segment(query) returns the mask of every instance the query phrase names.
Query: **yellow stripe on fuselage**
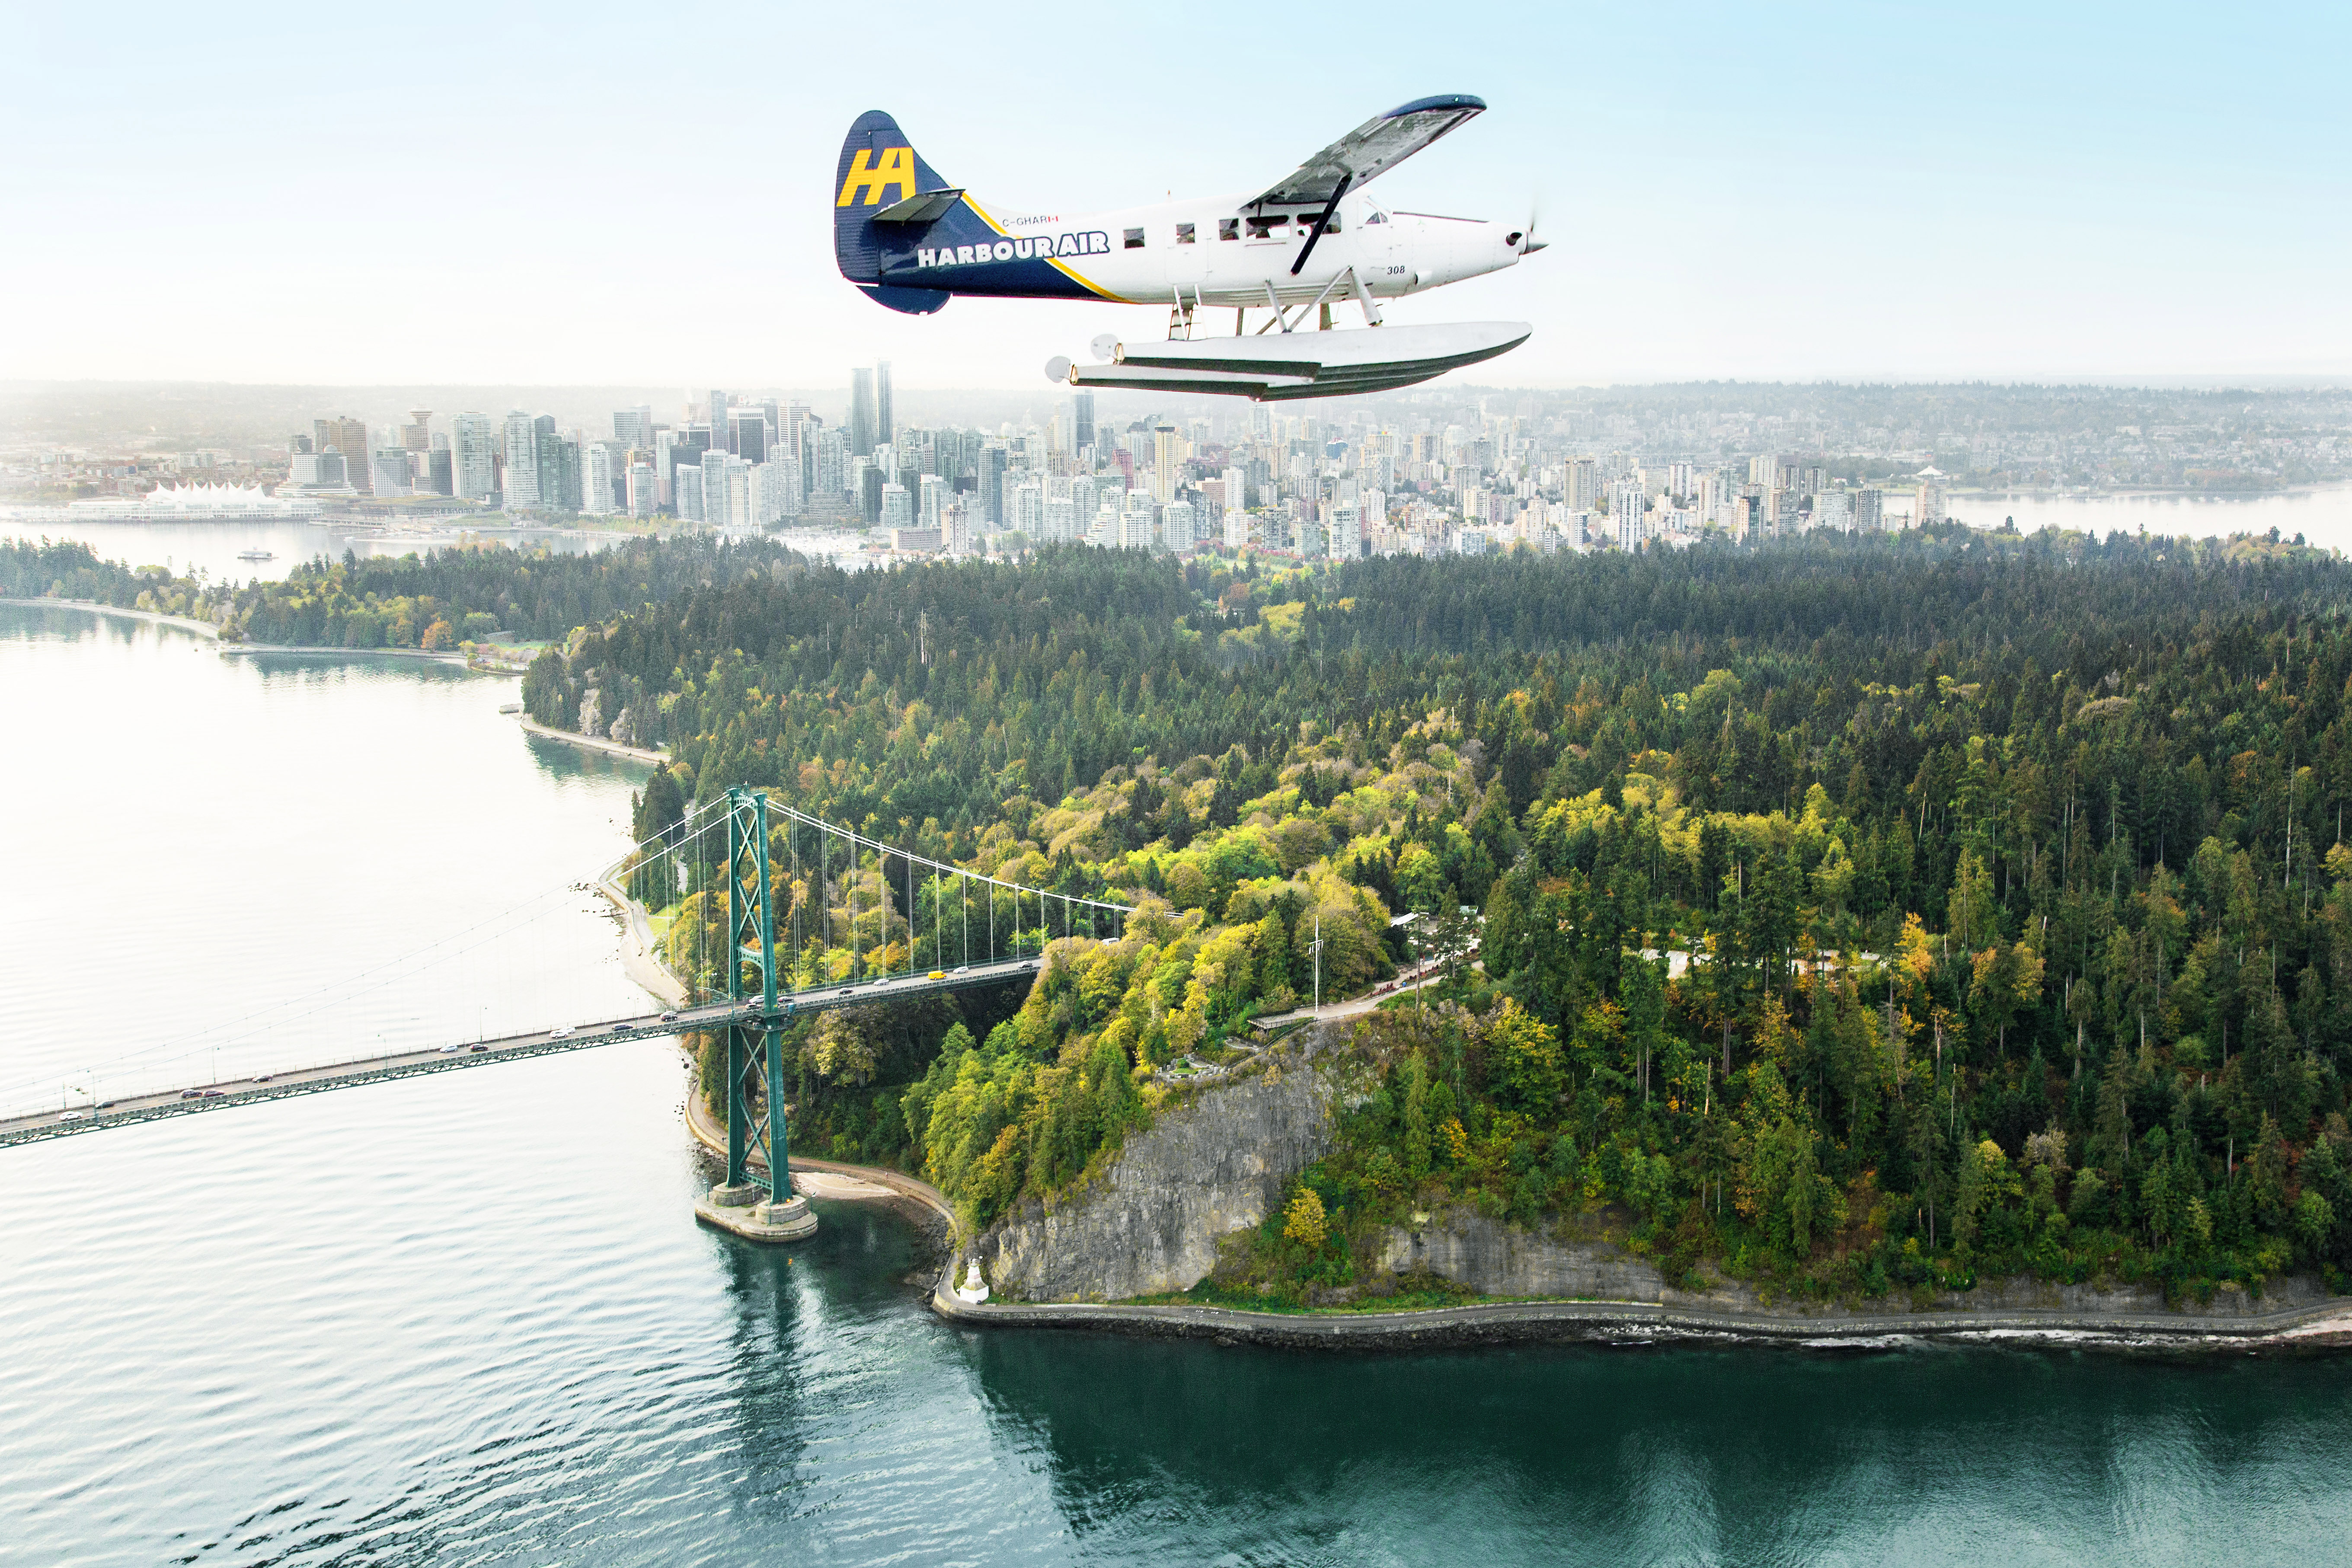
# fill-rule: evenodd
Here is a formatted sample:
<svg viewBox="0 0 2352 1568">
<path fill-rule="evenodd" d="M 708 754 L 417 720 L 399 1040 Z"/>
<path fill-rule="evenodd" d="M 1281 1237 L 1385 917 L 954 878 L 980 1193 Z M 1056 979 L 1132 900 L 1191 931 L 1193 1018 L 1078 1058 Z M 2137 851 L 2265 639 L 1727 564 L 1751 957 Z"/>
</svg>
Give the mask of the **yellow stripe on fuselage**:
<svg viewBox="0 0 2352 1568">
<path fill-rule="evenodd" d="M 1098 297 L 1116 302 L 1135 302 L 1101 287 L 1058 258 L 1050 257 L 1043 258 Z M 1011 238 L 1010 233 L 967 193 L 962 198 L 966 205 L 1003 237 Z"/>
</svg>

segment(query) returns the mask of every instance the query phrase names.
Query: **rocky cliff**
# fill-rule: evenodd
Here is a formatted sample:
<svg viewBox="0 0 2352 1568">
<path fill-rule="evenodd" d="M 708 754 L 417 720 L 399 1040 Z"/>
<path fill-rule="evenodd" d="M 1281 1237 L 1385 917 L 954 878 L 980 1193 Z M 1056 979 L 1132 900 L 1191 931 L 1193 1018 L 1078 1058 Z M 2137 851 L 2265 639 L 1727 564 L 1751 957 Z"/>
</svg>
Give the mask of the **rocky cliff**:
<svg viewBox="0 0 2352 1568">
<path fill-rule="evenodd" d="M 1190 1289 L 1212 1270 L 1220 1237 L 1261 1222 L 1280 1202 L 1287 1180 L 1330 1148 L 1343 1068 L 1335 1055 L 1309 1038 L 1269 1051 L 1265 1065 L 1160 1111 L 1150 1129 L 1129 1138 L 1114 1162 L 1088 1184 L 1049 1203 L 1026 1199 L 975 1243 L 992 1286 L 1002 1295 L 1025 1300 L 1103 1300 Z"/>
<path fill-rule="evenodd" d="M 1487 1295 L 1630 1301 L 1710 1310 L 1790 1311 L 1790 1302 L 1768 1303 L 1744 1285 L 1727 1282 L 1696 1293 L 1669 1288 L 1654 1263 L 1605 1241 L 1576 1238 L 1557 1231 L 1523 1231 L 1462 1205 L 1439 1212 L 1421 1226 L 1388 1227 L 1381 1238 L 1378 1267 L 1396 1274 L 1432 1273 Z M 1825 1315 L 1867 1316 L 1927 1310 L 2011 1311 L 2032 1310 L 2088 1314 L 2165 1311 L 2161 1289 L 2152 1284 L 2111 1287 L 2060 1285 L 2024 1277 L 1985 1280 L 1970 1292 L 1942 1292 L 1923 1300 L 1901 1291 L 1850 1308 L 1822 1309 Z M 2210 1303 L 2184 1302 L 2177 1310 L 2188 1317 L 2229 1317 L 2315 1304 L 2327 1298 L 2315 1280 L 2292 1278 L 2271 1280 L 2259 1302 L 2234 1284 L 2218 1290 Z"/>
</svg>

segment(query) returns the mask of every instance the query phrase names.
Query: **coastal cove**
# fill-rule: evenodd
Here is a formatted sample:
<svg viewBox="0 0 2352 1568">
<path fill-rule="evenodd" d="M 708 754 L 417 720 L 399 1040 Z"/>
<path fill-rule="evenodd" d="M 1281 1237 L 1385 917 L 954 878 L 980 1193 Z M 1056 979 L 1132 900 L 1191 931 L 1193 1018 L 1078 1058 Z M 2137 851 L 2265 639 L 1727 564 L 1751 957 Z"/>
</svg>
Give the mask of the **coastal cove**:
<svg viewBox="0 0 2352 1568">
<path fill-rule="evenodd" d="M 2305 1563 L 2313 1542 L 2352 1535 L 2352 1369 L 2340 1358 L 2140 1359 L 1914 1343 L 1870 1357 L 1764 1354 L 1715 1342 L 1646 1349 L 1540 1344 L 1347 1357 L 1050 1330 L 980 1332 L 929 1310 L 936 1260 L 921 1230 L 879 1205 L 817 1199 L 819 1236 L 787 1253 L 751 1249 L 697 1227 L 688 1203 L 710 1172 L 682 1116 L 688 1084 L 673 1045 L 647 1041 L 13 1150 L 0 1207 L 12 1251 L 0 1311 L 16 1373 L 0 1389 L 0 1537 L 36 1561 L 341 1563 L 751 1560 L 1107 1563 L 1789 1559 Z M 583 877 L 623 846 L 641 766 L 526 735 L 497 710 L 514 687 L 428 662 L 266 655 L 225 661 L 186 632 L 56 606 L 0 609 L 0 702 L 67 770 L 16 769 L 0 787 L 16 820 L 42 824 L 13 861 L 17 888 L 68 889 L 95 837 L 181 893 L 145 900 L 146 964 L 113 963 L 100 899 L 14 899 L 5 914 L 8 1076 L 47 1075 L 234 1014 L 249 994 L 432 935 L 539 885 Z M 607 905 L 581 895 L 565 991 L 574 1012 L 638 1005 Z M 172 1223 L 134 1232 L 90 1222 L 93 1193 L 156 1194 Z"/>
</svg>

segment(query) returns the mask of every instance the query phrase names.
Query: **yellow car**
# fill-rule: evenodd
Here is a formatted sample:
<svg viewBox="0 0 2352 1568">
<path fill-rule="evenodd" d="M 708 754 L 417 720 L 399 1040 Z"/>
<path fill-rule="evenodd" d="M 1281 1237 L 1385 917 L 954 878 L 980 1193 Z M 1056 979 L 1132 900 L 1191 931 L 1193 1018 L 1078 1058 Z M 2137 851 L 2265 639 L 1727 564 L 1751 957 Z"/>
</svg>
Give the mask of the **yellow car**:
<svg viewBox="0 0 2352 1568">
<path fill-rule="evenodd" d="M 946 978 L 945 971 L 936 969 L 929 972 L 927 978 L 931 981 L 938 981 Z"/>
</svg>

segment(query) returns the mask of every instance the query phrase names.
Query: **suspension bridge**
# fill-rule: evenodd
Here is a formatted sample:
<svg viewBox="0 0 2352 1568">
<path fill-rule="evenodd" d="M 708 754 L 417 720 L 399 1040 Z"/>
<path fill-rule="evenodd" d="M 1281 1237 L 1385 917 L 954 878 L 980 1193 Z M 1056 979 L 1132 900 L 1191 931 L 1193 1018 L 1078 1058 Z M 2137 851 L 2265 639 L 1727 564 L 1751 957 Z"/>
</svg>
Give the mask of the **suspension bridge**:
<svg viewBox="0 0 2352 1568">
<path fill-rule="evenodd" d="M 787 805 L 762 792 L 735 789 L 636 845 L 592 881 L 546 891 L 445 938 L 226 1021 L 193 1027 L 66 1075 L 0 1086 L 0 1145 L 29 1142 L 319 1092 L 648 1038 L 723 1035 L 727 1176 L 697 1210 L 728 1229 L 763 1239 L 793 1239 L 815 1226 L 789 1179 L 784 1033 L 803 1016 L 900 1001 L 1034 977 L 1053 941 L 1123 937 L 1129 906 L 1074 892 L 1025 886 L 891 845 Z M 675 998 L 675 1005 L 583 1021 L 565 1002 L 566 982 L 577 976 L 578 946 L 532 940 L 579 921 L 583 893 L 611 900 L 645 946 L 643 982 Z"/>
</svg>

